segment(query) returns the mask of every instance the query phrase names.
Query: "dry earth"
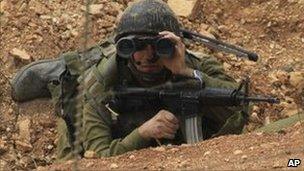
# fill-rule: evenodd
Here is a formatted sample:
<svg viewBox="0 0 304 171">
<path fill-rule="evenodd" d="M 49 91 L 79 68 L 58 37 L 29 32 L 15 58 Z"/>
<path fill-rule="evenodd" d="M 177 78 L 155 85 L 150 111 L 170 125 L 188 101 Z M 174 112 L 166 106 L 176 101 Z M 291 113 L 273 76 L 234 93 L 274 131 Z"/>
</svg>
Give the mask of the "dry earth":
<svg viewBox="0 0 304 171">
<path fill-rule="evenodd" d="M 0 170 L 29 170 L 54 163 L 56 143 L 55 116 L 52 105 L 49 101 L 43 101 L 39 100 L 22 104 L 17 104 L 10 99 L 10 85 L 9 81 L 20 68 L 30 62 L 41 59 L 54 58 L 66 51 L 79 49 L 83 47 L 84 2 L 77 0 L 51 0 L 47 1 L 39 0 L 0 0 L 0 50 L 0 151 Z M 221 40 L 241 46 L 256 52 L 260 55 L 260 60 L 256 63 L 241 59 L 237 59 L 235 56 L 212 51 L 204 48 L 195 43 L 187 46 L 195 50 L 202 50 L 215 56 L 222 62 L 226 71 L 236 79 L 240 80 L 245 76 L 251 76 L 253 94 L 264 94 L 279 97 L 283 102 L 278 105 L 255 105 L 247 130 L 251 131 L 256 128 L 274 121 L 303 111 L 304 101 L 304 63 L 303 59 L 304 49 L 304 0 L 237 0 L 232 2 L 227 0 L 218 1 L 210 0 L 203 0 L 202 12 L 198 18 L 191 21 L 185 17 L 179 17 L 185 27 L 206 34 L 210 34 Z M 97 169 L 134 169 L 189 169 L 193 168 L 216 169 L 245 169 L 286 168 L 288 158 L 301 158 L 303 163 L 303 127 L 300 123 L 290 128 L 272 135 L 251 133 L 237 136 L 225 136 L 203 142 L 194 146 L 168 147 L 159 147 L 155 149 L 146 149 L 107 159 L 90 160 L 86 159 L 79 162 L 79 167 Z M 95 44 L 112 32 L 116 18 L 126 6 L 129 0 L 94 0 L 93 4 L 103 4 L 95 6 L 96 11 L 91 14 L 91 31 L 89 44 Z M 68 162 L 63 165 L 57 165 L 52 169 L 69 169 L 72 164 Z"/>
</svg>

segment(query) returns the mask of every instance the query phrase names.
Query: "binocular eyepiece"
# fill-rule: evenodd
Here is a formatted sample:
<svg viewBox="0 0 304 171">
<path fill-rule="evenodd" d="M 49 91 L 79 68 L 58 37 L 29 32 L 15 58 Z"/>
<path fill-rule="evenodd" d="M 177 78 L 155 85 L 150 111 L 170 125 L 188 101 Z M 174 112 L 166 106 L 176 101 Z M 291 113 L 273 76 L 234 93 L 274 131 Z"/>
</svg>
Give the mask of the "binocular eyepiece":
<svg viewBox="0 0 304 171">
<path fill-rule="evenodd" d="M 144 37 L 129 36 L 121 38 L 117 41 L 116 46 L 117 53 L 120 57 L 125 58 L 129 58 L 137 51 L 143 50 L 147 45 L 151 45 L 153 49 L 155 54 L 154 55 L 158 58 L 162 57 L 169 58 L 173 56 L 175 48 L 174 44 L 171 40 L 157 36 L 155 37 Z"/>
</svg>

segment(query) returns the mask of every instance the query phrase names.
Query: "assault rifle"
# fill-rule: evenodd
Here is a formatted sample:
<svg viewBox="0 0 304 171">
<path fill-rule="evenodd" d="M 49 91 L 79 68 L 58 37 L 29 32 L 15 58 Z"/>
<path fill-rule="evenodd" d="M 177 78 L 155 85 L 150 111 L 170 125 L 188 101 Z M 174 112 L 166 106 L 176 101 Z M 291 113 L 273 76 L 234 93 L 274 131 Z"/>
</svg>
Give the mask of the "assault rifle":
<svg viewBox="0 0 304 171">
<path fill-rule="evenodd" d="M 195 143 L 203 139 L 201 116 L 199 114 L 204 108 L 204 106 L 243 106 L 243 112 L 248 115 L 248 110 L 249 102 L 279 103 L 279 99 L 270 97 L 263 97 L 257 96 L 255 97 L 249 96 L 249 79 L 242 82 L 238 89 L 205 88 L 201 88 L 200 82 L 196 80 L 192 79 L 191 80 L 179 83 L 172 83 L 170 82 L 157 87 L 151 88 L 127 87 L 118 87 L 111 92 L 110 98 L 108 98 L 111 109 L 118 110 L 122 108 L 135 109 L 141 109 L 140 104 L 145 102 L 152 106 L 153 103 L 157 102 L 163 109 L 167 109 L 173 113 L 179 113 L 182 120 L 181 126 L 183 135 L 187 143 Z M 241 90 L 245 87 L 244 91 Z"/>
</svg>

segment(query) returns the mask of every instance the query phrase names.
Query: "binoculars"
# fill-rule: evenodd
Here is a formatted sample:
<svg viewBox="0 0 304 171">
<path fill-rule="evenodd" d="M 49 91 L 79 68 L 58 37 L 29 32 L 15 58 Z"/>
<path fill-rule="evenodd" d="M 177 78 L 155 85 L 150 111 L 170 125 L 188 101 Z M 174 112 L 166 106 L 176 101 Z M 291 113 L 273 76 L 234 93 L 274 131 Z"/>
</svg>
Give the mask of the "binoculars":
<svg viewBox="0 0 304 171">
<path fill-rule="evenodd" d="M 159 36 L 153 37 L 144 37 L 132 36 L 128 36 L 122 38 L 117 41 L 116 46 L 117 53 L 120 57 L 125 58 L 129 58 L 137 51 L 143 50 L 147 45 L 151 45 L 157 58 L 163 57 L 168 58 L 172 57 L 174 53 L 175 47 L 174 43 L 170 40 L 166 38 L 163 38 Z"/>
</svg>

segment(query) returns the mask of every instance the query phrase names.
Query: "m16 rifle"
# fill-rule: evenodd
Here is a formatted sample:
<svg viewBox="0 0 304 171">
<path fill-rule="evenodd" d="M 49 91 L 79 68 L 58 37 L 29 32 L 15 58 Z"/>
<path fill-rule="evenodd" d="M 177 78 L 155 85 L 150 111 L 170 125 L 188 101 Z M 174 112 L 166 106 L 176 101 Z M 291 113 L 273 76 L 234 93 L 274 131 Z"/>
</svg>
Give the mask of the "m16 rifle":
<svg viewBox="0 0 304 171">
<path fill-rule="evenodd" d="M 173 83 L 169 82 L 160 86 L 152 88 L 126 87 L 117 87 L 112 91 L 108 102 L 111 109 L 118 110 L 125 107 L 127 105 L 129 109 L 131 108 L 136 109 L 141 102 L 146 101 L 154 102 L 157 101 L 163 109 L 167 109 L 171 112 L 178 115 L 182 119 L 181 123 L 182 127 L 182 133 L 187 143 L 195 143 L 203 139 L 201 113 L 205 106 L 243 106 L 243 110 L 244 114 L 248 115 L 249 102 L 254 102 L 279 103 L 279 99 L 270 97 L 253 96 L 249 96 L 249 79 L 243 81 L 237 89 L 207 88 L 209 87 L 201 88 L 201 83 L 194 79 L 178 83 Z M 243 87 L 246 90 L 242 91 Z"/>
<path fill-rule="evenodd" d="M 187 143 L 194 143 L 203 139 L 201 115 L 200 114 L 205 106 L 243 106 L 242 113 L 248 117 L 249 102 L 256 102 L 279 103 L 279 100 L 275 98 L 257 97 L 253 97 L 249 96 L 249 80 L 243 82 L 238 89 L 201 88 L 201 83 L 196 80 L 188 81 L 181 83 L 167 84 L 152 88 L 128 87 L 123 80 L 124 71 L 119 71 L 121 78 L 120 78 L 122 85 L 113 89 L 110 93 L 111 98 L 108 102 L 110 109 L 116 111 L 133 111 L 140 110 L 141 106 L 157 106 L 161 109 L 166 109 L 173 113 L 178 115 L 181 120 L 182 130 L 183 135 Z M 245 57 L 253 61 L 257 61 L 259 57 L 256 53 L 249 51 L 237 46 L 214 39 L 185 29 L 180 29 L 183 38 L 193 40 L 201 43 L 210 48 L 234 54 L 238 57 Z M 125 67 L 127 63 L 125 58 L 120 58 L 118 65 L 121 68 Z M 244 86 L 245 86 L 245 90 L 241 91 Z"/>
</svg>

